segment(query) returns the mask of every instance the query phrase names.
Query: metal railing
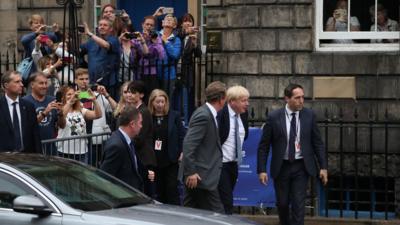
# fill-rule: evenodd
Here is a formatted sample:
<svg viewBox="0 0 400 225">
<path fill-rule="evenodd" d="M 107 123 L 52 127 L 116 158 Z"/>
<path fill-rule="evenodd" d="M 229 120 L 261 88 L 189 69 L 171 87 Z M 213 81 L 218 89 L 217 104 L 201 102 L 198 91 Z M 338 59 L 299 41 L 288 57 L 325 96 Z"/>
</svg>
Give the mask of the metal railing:
<svg viewBox="0 0 400 225">
<path fill-rule="evenodd" d="M 102 158 L 102 152 L 104 147 L 104 143 L 108 138 L 111 134 L 111 132 L 102 132 L 104 133 L 86 134 L 88 135 L 75 136 L 64 138 L 59 138 L 44 140 L 41 141 L 42 146 L 42 150 L 43 154 L 53 156 L 57 156 L 65 158 L 74 159 L 95 167 L 99 167 Z"/>
</svg>

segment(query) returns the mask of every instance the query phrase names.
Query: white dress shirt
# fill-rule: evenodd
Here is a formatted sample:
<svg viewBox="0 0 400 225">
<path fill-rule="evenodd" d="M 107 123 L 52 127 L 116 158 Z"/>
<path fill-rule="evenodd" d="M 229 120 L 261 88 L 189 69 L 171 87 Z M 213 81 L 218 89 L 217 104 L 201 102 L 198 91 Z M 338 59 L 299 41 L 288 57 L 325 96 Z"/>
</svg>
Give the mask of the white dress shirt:
<svg viewBox="0 0 400 225">
<path fill-rule="evenodd" d="M 216 117 L 217 117 L 217 112 L 216 110 L 210 103 L 206 102 L 207 107 L 209 108 L 213 116 L 216 127 L 218 128 L 218 125 Z"/>
<path fill-rule="evenodd" d="M 15 101 L 10 98 L 5 94 L 5 95 L 7 102 L 9 110 L 11 121 L 12 123 L 13 121 L 13 106 L 14 108 L 13 103 L 16 102 L 17 102 L 16 109 L 19 119 L 19 125 L 21 133 L 21 137 L 22 137 L 22 133 L 21 118 L 20 106 L 19 97 L 17 97 L 17 99 Z"/>
<path fill-rule="evenodd" d="M 235 140 L 236 142 L 235 133 L 235 126 L 236 114 L 232 108 L 231 108 L 228 103 L 229 119 L 229 124 L 230 124 L 229 128 L 229 132 L 228 136 L 226 140 L 223 144 L 222 146 L 223 156 L 223 162 L 226 162 L 237 161 L 236 154 L 236 145 Z M 242 147 L 244 141 L 245 133 L 244 125 L 243 124 L 240 115 L 238 115 L 239 133 L 240 140 L 240 144 Z"/>
<path fill-rule="evenodd" d="M 301 159 L 303 158 L 301 150 L 300 136 L 301 132 L 300 133 L 301 130 L 299 116 L 299 111 L 293 112 L 295 111 L 290 110 L 287 104 L 286 103 L 285 110 L 286 129 L 287 131 L 287 143 L 290 143 L 289 142 L 291 126 L 292 113 L 295 113 L 296 119 L 296 142 L 300 144 L 300 151 L 297 151 L 295 145 L 295 159 Z M 286 151 L 284 157 L 285 160 L 288 160 L 288 147 L 289 145 L 287 144 Z"/>
</svg>

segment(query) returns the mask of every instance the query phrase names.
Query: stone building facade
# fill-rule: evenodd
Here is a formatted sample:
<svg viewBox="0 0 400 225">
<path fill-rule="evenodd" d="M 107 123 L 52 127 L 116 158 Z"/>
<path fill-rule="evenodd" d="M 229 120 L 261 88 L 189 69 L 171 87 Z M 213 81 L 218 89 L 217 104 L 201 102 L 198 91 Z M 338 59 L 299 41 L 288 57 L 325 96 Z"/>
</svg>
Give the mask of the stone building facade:
<svg viewBox="0 0 400 225">
<path fill-rule="evenodd" d="M 400 50 L 389 52 L 320 52 L 315 50 L 315 10 L 316 0 L 207 0 L 207 31 L 209 40 L 222 40 L 213 46 L 214 56 L 213 78 L 230 84 L 241 84 L 247 87 L 251 93 L 250 107 L 254 109 L 255 120 L 265 120 L 266 107 L 270 111 L 283 105 L 283 91 L 288 82 L 296 82 L 304 86 L 306 98 L 306 106 L 311 107 L 316 111 L 319 119 L 329 121 L 356 121 L 358 128 L 353 125 L 346 127 L 342 130 L 343 142 L 340 148 L 340 129 L 330 129 L 327 137 L 331 176 L 340 176 L 365 178 L 370 176 L 370 156 L 362 154 L 371 152 L 374 179 L 385 176 L 384 168 L 386 163 L 395 194 L 390 196 L 392 203 L 396 195 L 395 208 L 399 217 L 400 189 L 398 171 L 400 171 L 399 128 L 391 129 L 388 136 L 389 160 L 385 161 L 384 157 L 385 135 L 384 128 L 377 128 L 371 137 L 367 125 L 361 123 L 369 121 L 399 121 L 400 103 Z M 340 159 L 339 148 L 352 154 L 342 154 L 344 168 L 341 172 L 339 164 Z M 355 164 L 359 166 L 355 174 Z M 322 129 L 324 139 L 326 130 Z M 359 154 L 356 159 L 353 154 Z M 372 144 L 369 143 L 372 136 Z"/>
<path fill-rule="evenodd" d="M 316 111 L 320 120 L 335 121 L 349 121 L 368 122 L 371 118 L 380 122 L 389 120 L 400 121 L 400 51 L 388 52 L 320 52 L 315 50 L 315 10 L 316 0 L 199 0 L 198 5 L 205 1 L 206 32 L 209 39 L 214 36 L 219 41 L 215 49 L 209 48 L 208 51 L 213 53 L 212 77 L 216 80 L 222 80 L 229 85 L 242 84 L 251 91 L 250 107 L 254 110 L 254 120 L 265 121 L 266 108 L 270 111 L 283 105 L 282 97 L 284 87 L 290 82 L 300 83 L 305 88 L 306 106 L 311 107 Z M 46 25 L 55 22 L 63 25 L 63 8 L 57 4 L 55 0 L 0 0 L 0 53 L 4 54 L 7 49 L 10 53 L 16 49 L 23 50 L 18 41 L 22 35 L 29 31 L 28 20 L 30 15 L 36 13 L 41 14 L 45 19 Z M 374 132 L 371 145 L 368 124 L 359 127 L 357 145 L 354 139 L 355 131 L 354 126 L 343 127 L 342 151 L 349 152 L 360 151 L 360 156 L 355 160 L 353 154 L 347 155 L 343 161 L 344 169 L 340 171 L 339 160 L 340 133 L 338 129 L 330 130 L 328 138 L 325 138 L 326 131 L 322 129 L 323 135 L 328 143 L 330 170 L 333 176 L 345 175 L 354 177 L 356 173 L 354 169 L 355 161 L 359 162 L 357 176 L 368 177 L 370 157 L 361 154 L 368 152 L 385 152 L 385 130 L 381 127 Z M 400 153 L 400 128 L 393 127 L 388 136 L 388 152 L 392 154 L 387 159 L 381 154 L 372 154 L 374 177 L 384 177 L 385 161 L 389 171 L 388 175 L 393 183 L 397 216 L 400 216 L 400 181 L 399 177 Z M 78 12 L 79 21 L 89 21 L 89 27 L 93 27 L 94 9 L 94 0 L 86 0 Z M 102 4 L 116 2 L 101 0 Z"/>
</svg>

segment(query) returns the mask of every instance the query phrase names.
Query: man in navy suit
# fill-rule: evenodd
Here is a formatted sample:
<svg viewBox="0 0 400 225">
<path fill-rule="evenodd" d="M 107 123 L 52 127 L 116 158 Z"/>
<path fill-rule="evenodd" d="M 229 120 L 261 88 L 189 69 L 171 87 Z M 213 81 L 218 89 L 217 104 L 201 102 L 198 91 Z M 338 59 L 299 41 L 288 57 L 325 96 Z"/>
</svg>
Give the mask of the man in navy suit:
<svg viewBox="0 0 400 225">
<path fill-rule="evenodd" d="M 15 71 L 7 71 L 1 78 L 1 84 L 6 94 L 0 98 L 0 151 L 16 151 L 32 153 L 42 153 L 38 125 L 34 106 L 29 102 L 21 98 L 20 98 L 23 88 L 22 78 L 19 72 Z"/>
<path fill-rule="evenodd" d="M 231 87 L 227 90 L 226 101 L 227 103 L 221 111 L 219 111 L 217 116 L 219 131 L 219 135 L 222 146 L 223 158 L 223 163 L 218 187 L 221 200 L 226 214 L 233 214 L 233 192 L 238 176 L 238 167 L 242 160 L 242 148 L 244 140 L 248 137 L 248 117 L 247 108 L 249 104 L 248 100 L 249 98 L 249 93 L 247 89 L 242 86 L 236 85 Z"/>
<path fill-rule="evenodd" d="M 309 177 L 318 175 L 325 186 L 328 180 L 326 155 L 324 147 L 316 121 L 316 117 L 313 111 L 303 107 L 304 103 L 304 94 L 303 87 L 297 84 L 289 84 L 284 91 L 286 106 L 270 113 L 263 129 L 263 133 L 258 148 L 258 163 L 257 168 L 260 182 L 265 185 L 268 180 L 268 176 L 266 172 L 266 165 L 270 147 L 272 148 L 271 175 L 274 180 L 274 184 L 280 221 L 280 225 L 300 225 L 304 224 L 306 190 Z"/>
<path fill-rule="evenodd" d="M 110 137 L 105 144 L 103 155 L 103 160 L 100 168 L 104 171 L 114 176 L 137 189 L 143 191 L 143 181 L 140 175 L 140 169 L 142 168 L 136 156 L 133 138 L 139 133 L 142 126 L 142 117 L 139 111 L 133 106 L 127 106 L 121 113 L 119 117 L 119 127 Z"/>
</svg>

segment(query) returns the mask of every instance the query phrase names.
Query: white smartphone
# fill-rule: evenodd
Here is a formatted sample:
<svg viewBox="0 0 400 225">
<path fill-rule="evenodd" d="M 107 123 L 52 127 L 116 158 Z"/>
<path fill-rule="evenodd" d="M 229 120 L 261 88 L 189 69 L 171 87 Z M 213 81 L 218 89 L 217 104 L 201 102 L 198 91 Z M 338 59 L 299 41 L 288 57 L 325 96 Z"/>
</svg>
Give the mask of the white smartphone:
<svg viewBox="0 0 400 225">
<path fill-rule="evenodd" d="M 162 11 L 164 15 L 165 14 L 173 14 L 174 12 L 174 8 L 172 7 L 164 7 Z"/>
</svg>

